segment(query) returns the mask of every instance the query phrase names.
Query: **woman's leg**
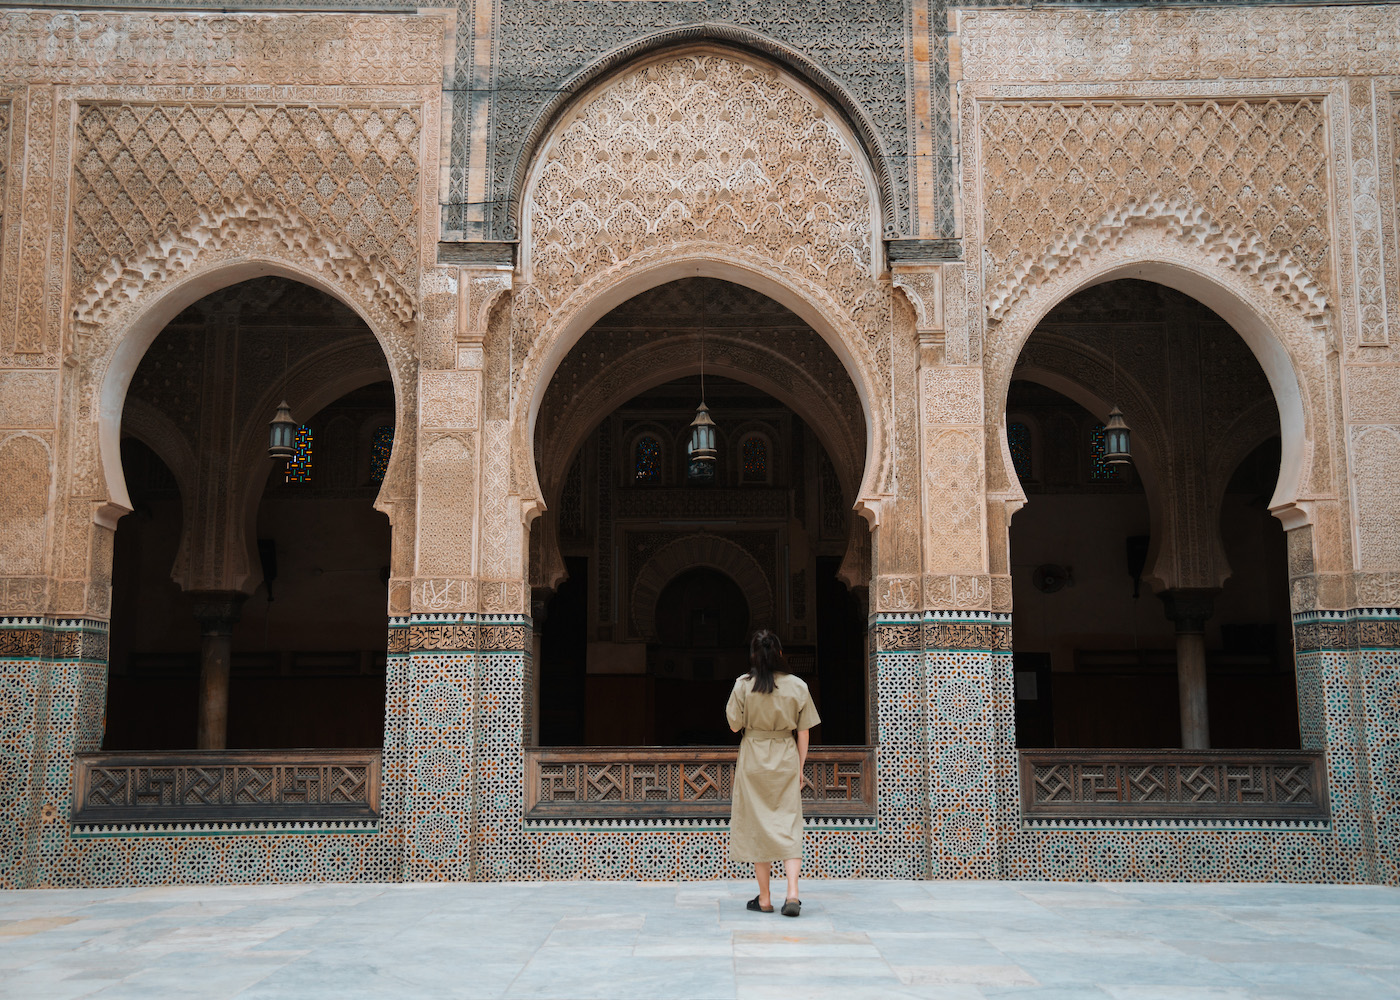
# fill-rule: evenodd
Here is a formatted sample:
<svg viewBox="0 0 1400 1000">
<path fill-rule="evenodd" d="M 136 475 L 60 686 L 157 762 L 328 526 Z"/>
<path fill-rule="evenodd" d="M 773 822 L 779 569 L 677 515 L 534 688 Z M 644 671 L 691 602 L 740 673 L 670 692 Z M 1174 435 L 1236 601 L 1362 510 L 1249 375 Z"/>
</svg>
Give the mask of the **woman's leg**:
<svg viewBox="0 0 1400 1000">
<path fill-rule="evenodd" d="M 786 900 L 799 900 L 798 881 L 801 862 L 801 857 L 784 860 L 784 866 L 787 882 L 787 889 Z"/>
<path fill-rule="evenodd" d="M 755 873 L 759 889 L 759 905 L 766 907 L 771 906 L 770 882 L 771 876 L 771 862 L 755 863 Z"/>
</svg>

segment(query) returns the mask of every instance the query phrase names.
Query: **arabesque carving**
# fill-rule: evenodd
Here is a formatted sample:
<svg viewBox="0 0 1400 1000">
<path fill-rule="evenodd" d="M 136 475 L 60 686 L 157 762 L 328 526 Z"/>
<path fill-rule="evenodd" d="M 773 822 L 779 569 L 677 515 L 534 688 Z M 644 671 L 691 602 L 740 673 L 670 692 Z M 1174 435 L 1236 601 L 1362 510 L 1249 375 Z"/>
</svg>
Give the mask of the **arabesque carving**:
<svg viewBox="0 0 1400 1000">
<path fill-rule="evenodd" d="M 593 97 L 555 137 L 531 188 L 531 269 L 538 286 L 557 302 L 589 276 L 653 249 L 693 240 L 716 244 L 745 243 L 809 280 L 837 289 L 870 277 L 872 261 L 872 204 L 856 150 L 822 110 L 770 69 L 715 53 L 674 57 L 624 75 Z"/>
<path fill-rule="evenodd" d="M 1135 225 L 1158 225 L 1186 246 L 1202 250 L 1207 258 L 1244 275 L 1255 277 L 1265 287 L 1300 309 L 1309 318 L 1320 321 L 1328 305 L 1324 292 L 1286 250 L 1274 257 L 1258 233 L 1228 233 L 1200 207 L 1192 207 L 1183 202 L 1156 199 L 1146 203 L 1133 202 L 1113 209 L 1095 225 L 1081 227 L 1063 236 L 1036 258 L 1019 260 L 1004 279 L 988 290 L 987 306 L 989 319 L 1000 322 L 1016 302 L 1037 285 L 1066 271 L 1077 258 L 1090 258 L 1115 247 L 1129 228 Z"/>
</svg>

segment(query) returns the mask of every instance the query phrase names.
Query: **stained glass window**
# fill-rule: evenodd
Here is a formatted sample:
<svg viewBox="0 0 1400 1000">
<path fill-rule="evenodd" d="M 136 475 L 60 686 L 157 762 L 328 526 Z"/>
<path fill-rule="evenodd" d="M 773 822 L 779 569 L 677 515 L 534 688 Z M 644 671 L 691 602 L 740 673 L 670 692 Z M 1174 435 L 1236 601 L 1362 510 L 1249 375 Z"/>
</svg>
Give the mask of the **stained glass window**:
<svg viewBox="0 0 1400 1000">
<path fill-rule="evenodd" d="M 298 427 L 294 433 L 292 443 L 296 453 L 288 460 L 286 468 L 286 483 L 307 484 L 311 482 L 313 451 L 313 435 L 309 426 L 304 424 Z"/>
<path fill-rule="evenodd" d="M 1008 425 L 1008 440 L 1010 452 L 1017 477 L 1023 482 L 1028 481 L 1031 477 L 1032 470 L 1030 436 L 1029 427 L 1024 423 L 1016 422 Z"/>
<path fill-rule="evenodd" d="M 376 429 L 371 439 L 370 458 L 370 482 L 377 484 L 382 483 L 386 474 L 393 443 L 394 429 L 392 425 L 383 425 Z"/>
<path fill-rule="evenodd" d="M 742 446 L 742 460 L 743 464 L 742 481 L 747 482 L 766 482 L 768 477 L 768 469 L 767 464 L 768 452 L 766 439 L 755 435 L 745 439 Z"/>
<path fill-rule="evenodd" d="M 634 482 L 639 483 L 655 483 L 660 481 L 661 467 L 661 448 L 657 438 L 649 435 L 638 438 L 634 450 Z"/>
<path fill-rule="evenodd" d="M 1097 423 L 1090 429 L 1090 478 L 1095 481 L 1113 481 L 1119 479 L 1119 472 L 1116 466 L 1108 464 L 1105 460 L 1105 426 L 1101 423 Z"/>
</svg>

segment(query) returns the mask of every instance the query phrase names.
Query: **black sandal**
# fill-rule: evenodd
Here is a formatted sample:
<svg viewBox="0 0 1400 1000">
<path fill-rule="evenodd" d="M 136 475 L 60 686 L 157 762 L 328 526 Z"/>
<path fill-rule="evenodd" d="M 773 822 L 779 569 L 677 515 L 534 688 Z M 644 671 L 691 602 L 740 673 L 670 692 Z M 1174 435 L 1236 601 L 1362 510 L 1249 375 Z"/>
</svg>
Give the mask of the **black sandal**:
<svg viewBox="0 0 1400 1000">
<path fill-rule="evenodd" d="M 766 913 L 771 913 L 775 910 L 772 905 L 765 907 L 761 906 L 759 901 L 761 897 L 757 896 L 747 902 L 746 907 L 748 910 Z"/>
<path fill-rule="evenodd" d="M 787 899 L 784 903 L 781 909 L 782 915 L 789 917 L 799 917 L 801 908 L 801 901 L 797 899 Z"/>
</svg>

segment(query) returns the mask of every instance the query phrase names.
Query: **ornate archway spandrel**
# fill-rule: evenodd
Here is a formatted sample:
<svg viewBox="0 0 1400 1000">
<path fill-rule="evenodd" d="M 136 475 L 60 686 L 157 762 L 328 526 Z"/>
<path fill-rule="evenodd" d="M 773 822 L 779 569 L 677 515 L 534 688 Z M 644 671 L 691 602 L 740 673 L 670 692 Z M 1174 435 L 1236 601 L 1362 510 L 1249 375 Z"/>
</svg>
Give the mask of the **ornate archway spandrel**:
<svg viewBox="0 0 1400 1000">
<path fill-rule="evenodd" d="M 1332 280 L 1329 209 L 1329 152 L 1325 98 L 1308 94 L 1267 98 L 1052 99 L 1047 101 L 985 101 L 978 103 L 982 160 L 978 187 L 984 215 L 982 241 L 989 318 L 1000 320 L 1025 284 L 1044 280 L 1071 257 L 1113 242 L 1115 233 L 1141 221 L 1163 225 L 1231 267 L 1270 283 L 1311 318 L 1325 310 Z"/>
<path fill-rule="evenodd" d="M 262 93 L 237 88 L 221 101 L 199 104 L 175 88 L 152 88 L 150 102 L 90 100 L 77 106 L 72 153 L 72 230 L 68 263 L 73 338 L 69 348 L 82 358 L 101 358 L 114 346 L 103 339 L 120 335 L 172 286 L 230 264 L 265 261 L 319 281 L 361 310 L 380 334 L 397 373 L 406 376 L 416 327 L 435 206 L 422 157 L 435 146 L 437 89 L 322 90 L 320 100 L 261 99 Z M 217 288 L 219 278 L 202 282 Z"/>
<path fill-rule="evenodd" d="M 888 369 L 888 289 L 875 280 L 877 253 L 876 193 L 863 154 L 837 116 L 774 67 L 736 55 L 699 51 L 667 56 L 624 72 L 579 102 L 544 149 L 526 196 L 523 270 L 548 312 L 532 337 L 527 365 L 533 370 L 549 360 L 554 341 L 570 317 L 604 289 L 647 267 L 683 259 L 711 260 L 720 265 L 770 275 L 841 320 L 850 352 L 871 374 Z"/>
</svg>

